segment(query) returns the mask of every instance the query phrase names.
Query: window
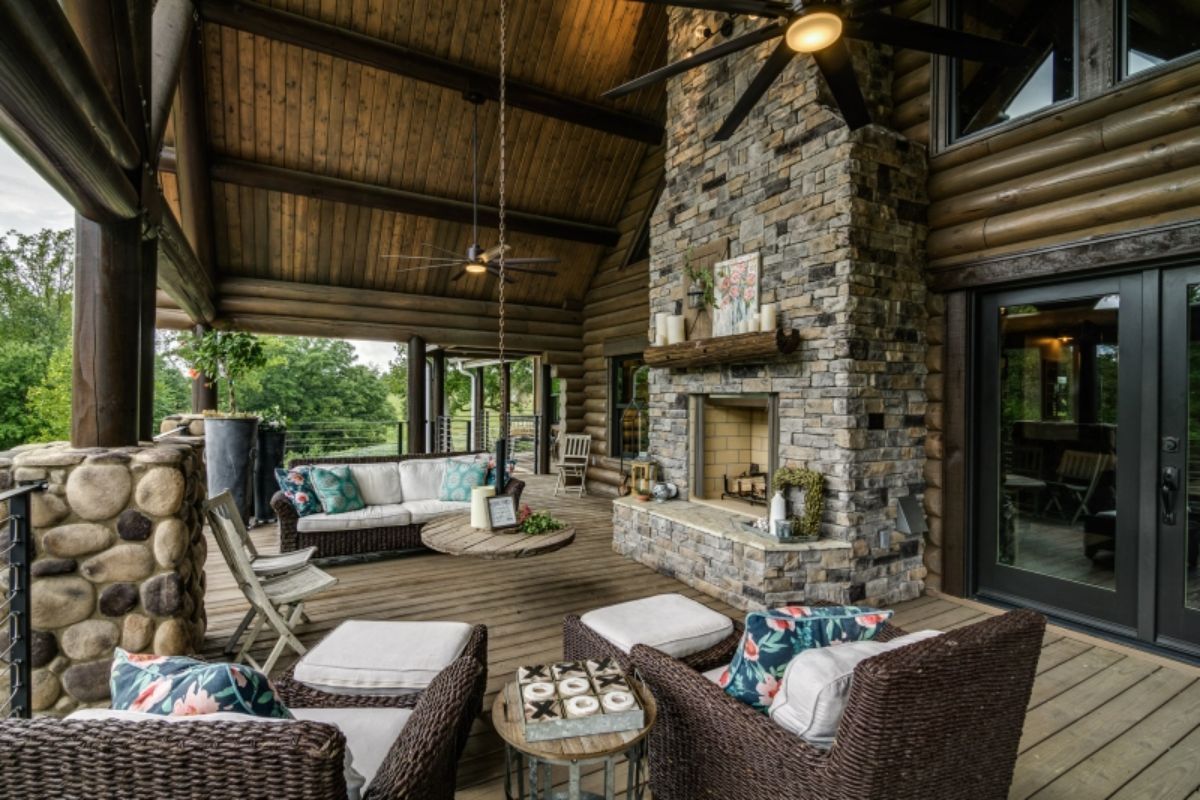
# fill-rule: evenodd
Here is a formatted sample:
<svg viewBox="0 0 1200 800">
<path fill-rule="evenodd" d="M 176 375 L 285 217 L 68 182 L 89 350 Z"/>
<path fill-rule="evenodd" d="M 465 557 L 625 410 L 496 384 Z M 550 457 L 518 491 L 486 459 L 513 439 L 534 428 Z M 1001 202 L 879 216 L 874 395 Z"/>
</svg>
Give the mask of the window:
<svg viewBox="0 0 1200 800">
<path fill-rule="evenodd" d="M 648 450 L 649 444 L 648 387 L 649 369 L 643 362 L 640 354 L 613 357 L 610 361 L 612 412 L 609 450 L 612 457 L 633 457 Z"/>
<path fill-rule="evenodd" d="M 954 60 L 952 69 L 951 140 L 968 136 L 1074 97 L 1076 92 L 1076 67 L 1078 43 L 1078 26 L 1075 0 L 1022 0 L 1018 2 L 997 3 L 992 0 L 952 0 L 951 19 L 955 29 L 1025 45 L 1032 53 L 1026 64 L 1016 68 L 965 60 Z"/>
<path fill-rule="evenodd" d="M 1123 75 L 1128 77 L 1181 57 L 1200 51 L 1200 0 L 1123 0 L 1122 5 Z"/>
</svg>

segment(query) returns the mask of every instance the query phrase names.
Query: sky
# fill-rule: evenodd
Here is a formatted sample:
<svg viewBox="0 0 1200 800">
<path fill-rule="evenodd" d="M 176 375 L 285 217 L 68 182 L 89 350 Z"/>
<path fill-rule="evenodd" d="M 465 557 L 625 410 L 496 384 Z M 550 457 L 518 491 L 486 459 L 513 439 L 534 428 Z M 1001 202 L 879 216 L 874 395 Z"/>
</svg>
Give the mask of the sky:
<svg viewBox="0 0 1200 800">
<path fill-rule="evenodd" d="M 0 139 L 0 233 L 15 229 L 21 233 L 32 234 L 43 228 L 61 229 L 74 226 L 74 212 L 70 205 L 57 194 L 4 140 Z M 360 361 L 385 371 L 394 354 L 394 345 L 386 342 L 351 340 Z"/>
</svg>

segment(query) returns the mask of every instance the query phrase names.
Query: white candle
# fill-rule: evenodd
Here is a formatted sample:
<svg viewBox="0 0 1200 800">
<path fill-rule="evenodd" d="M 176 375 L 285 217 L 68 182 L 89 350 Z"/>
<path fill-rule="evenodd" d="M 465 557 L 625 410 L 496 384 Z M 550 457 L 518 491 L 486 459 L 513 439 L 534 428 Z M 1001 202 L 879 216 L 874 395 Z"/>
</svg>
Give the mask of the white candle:
<svg viewBox="0 0 1200 800">
<path fill-rule="evenodd" d="M 747 325 L 747 332 L 757 332 L 759 329 L 759 315 L 757 312 L 751 314 L 746 321 Z"/>
<path fill-rule="evenodd" d="M 767 332 L 774 331 L 776 327 L 776 307 L 774 303 L 762 306 L 760 314 L 760 329 Z"/>
<path fill-rule="evenodd" d="M 657 346 L 662 346 L 668 344 L 668 320 L 671 315 L 665 312 L 659 312 L 655 314 L 655 342 Z"/>
<path fill-rule="evenodd" d="M 487 498 L 495 496 L 495 487 L 490 485 L 472 488 L 470 525 L 475 528 L 490 528 L 490 519 L 488 511 Z"/>
<path fill-rule="evenodd" d="M 684 317 L 681 315 L 669 315 L 667 322 L 668 329 L 667 334 L 667 344 L 673 344 L 681 343 L 685 340 L 684 325 Z"/>
</svg>

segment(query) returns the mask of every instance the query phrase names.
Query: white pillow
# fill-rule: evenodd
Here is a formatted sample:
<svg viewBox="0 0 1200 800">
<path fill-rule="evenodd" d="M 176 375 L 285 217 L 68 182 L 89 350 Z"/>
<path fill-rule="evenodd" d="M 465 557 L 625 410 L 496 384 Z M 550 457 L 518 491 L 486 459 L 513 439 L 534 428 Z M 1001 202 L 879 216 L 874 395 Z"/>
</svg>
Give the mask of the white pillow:
<svg viewBox="0 0 1200 800">
<path fill-rule="evenodd" d="M 860 662 L 882 653 L 940 635 L 939 631 L 928 630 L 905 635 L 886 642 L 862 641 L 810 649 L 801 652 L 789 662 L 779 688 L 769 709 L 770 718 L 777 724 L 815 746 L 825 748 L 832 746 L 849 695 L 853 671 Z"/>
<path fill-rule="evenodd" d="M 439 499 L 445 472 L 446 458 L 419 458 L 400 462 L 399 467 L 403 495 L 406 501 L 418 500 Z"/>
<path fill-rule="evenodd" d="M 183 716 L 171 716 L 123 710 L 89 708 L 76 711 L 64 718 L 69 721 L 101 721 L 142 722 L 155 721 L 173 723 L 231 722 L 240 723 L 267 723 L 290 724 L 296 721 L 291 719 L 269 718 L 231 712 L 222 712 L 199 715 Z M 344 767 L 348 800 L 359 800 L 366 780 L 353 766 L 353 755 L 348 743 L 345 750 Z M 312 719 L 317 722 L 328 722 L 321 719 Z"/>
<path fill-rule="evenodd" d="M 384 463 L 356 464 L 349 465 L 351 475 L 358 487 L 361 498 L 366 505 L 371 506 L 398 504 L 403 502 L 403 497 L 400 473 L 396 462 Z"/>
</svg>

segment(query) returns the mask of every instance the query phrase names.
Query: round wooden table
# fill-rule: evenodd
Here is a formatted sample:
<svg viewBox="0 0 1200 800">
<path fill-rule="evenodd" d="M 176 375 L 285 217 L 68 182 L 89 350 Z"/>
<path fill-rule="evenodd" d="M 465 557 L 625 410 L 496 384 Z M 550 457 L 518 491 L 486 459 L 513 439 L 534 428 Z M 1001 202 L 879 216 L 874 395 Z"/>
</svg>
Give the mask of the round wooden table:
<svg viewBox="0 0 1200 800">
<path fill-rule="evenodd" d="M 525 740 L 523 718 L 524 711 L 515 682 L 508 683 L 497 696 L 492 711 L 494 728 L 506 744 L 505 763 L 505 800 L 613 800 L 616 789 L 616 761 L 623 756 L 627 760 L 625 799 L 640 800 L 644 797 L 644 776 L 645 738 L 656 721 L 657 707 L 653 697 L 641 682 L 630 679 L 630 685 L 636 692 L 645 712 L 644 725 L 639 730 L 574 737 L 529 743 Z M 604 795 L 599 795 L 581 790 L 581 767 L 597 763 L 604 765 Z M 566 766 L 568 770 L 568 787 L 566 792 L 553 792 L 552 766 Z M 515 776 L 516 794 L 512 791 Z"/>
<path fill-rule="evenodd" d="M 456 513 L 437 517 L 424 524 L 421 533 L 421 540 L 426 547 L 441 553 L 458 556 L 471 556 L 484 559 L 513 559 L 539 555 L 557 550 L 570 544 L 575 538 L 575 528 L 570 526 L 544 534 L 526 534 L 517 532 L 495 531 L 471 527 L 469 513 Z"/>
</svg>

